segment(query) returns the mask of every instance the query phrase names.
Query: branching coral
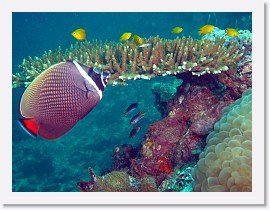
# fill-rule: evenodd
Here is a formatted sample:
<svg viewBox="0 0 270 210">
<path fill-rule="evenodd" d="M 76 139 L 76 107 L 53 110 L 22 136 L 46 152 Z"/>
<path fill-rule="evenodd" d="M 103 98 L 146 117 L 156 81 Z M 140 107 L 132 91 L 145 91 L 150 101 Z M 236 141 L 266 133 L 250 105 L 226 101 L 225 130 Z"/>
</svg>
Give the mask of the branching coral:
<svg viewBox="0 0 270 210">
<path fill-rule="evenodd" d="M 64 51 L 60 47 L 54 51 L 45 52 L 40 58 L 37 57 L 33 58 L 29 57 L 23 60 L 23 62 L 19 67 L 22 71 L 13 75 L 13 87 L 28 86 L 30 82 L 34 79 L 43 71 L 52 65 L 59 62 L 73 59 L 88 66 L 98 68 L 104 71 L 106 70 L 112 73 L 109 83 L 116 84 L 125 84 L 126 80 L 135 79 L 149 79 L 159 75 L 165 76 L 178 74 L 184 72 L 191 71 L 193 75 L 199 76 L 207 73 L 216 74 L 228 70 L 230 66 L 238 62 L 243 57 L 243 53 L 240 52 L 237 45 L 233 43 L 225 46 L 225 39 L 218 38 L 213 41 L 207 39 L 202 43 L 190 37 L 177 38 L 174 40 L 163 39 L 158 37 L 151 37 L 145 41 L 154 44 L 151 46 L 141 48 L 131 42 L 121 43 L 107 42 L 103 43 L 96 40 L 89 42 L 88 41 L 77 43 Z"/>
</svg>

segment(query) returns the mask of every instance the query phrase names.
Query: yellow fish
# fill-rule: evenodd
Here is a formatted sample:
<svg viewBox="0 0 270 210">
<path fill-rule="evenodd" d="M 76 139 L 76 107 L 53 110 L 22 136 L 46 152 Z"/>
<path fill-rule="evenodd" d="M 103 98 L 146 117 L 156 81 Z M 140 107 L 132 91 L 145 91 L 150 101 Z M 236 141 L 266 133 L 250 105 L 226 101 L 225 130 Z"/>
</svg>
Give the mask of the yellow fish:
<svg viewBox="0 0 270 210">
<path fill-rule="evenodd" d="M 202 40 L 198 40 L 198 41 L 201 46 L 204 42 Z"/>
<path fill-rule="evenodd" d="M 179 27 L 174 27 L 171 31 L 171 33 L 177 34 L 182 32 L 183 30 L 183 28 Z"/>
<path fill-rule="evenodd" d="M 86 40 L 86 31 L 82 28 L 78 28 L 80 29 L 77 29 L 71 33 L 72 36 L 78 40 Z"/>
<path fill-rule="evenodd" d="M 198 30 L 198 34 L 200 35 L 204 35 L 211 32 L 214 28 L 216 26 L 210 25 L 206 25 L 202 27 Z"/>
<path fill-rule="evenodd" d="M 120 37 L 120 41 L 126 41 L 131 37 L 132 33 L 130 32 L 127 32 L 123 33 Z"/>
<path fill-rule="evenodd" d="M 143 40 L 140 36 L 136 35 L 133 35 L 133 39 L 132 37 L 133 42 L 137 45 L 142 45 L 143 44 Z"/>
<path fill-rule="evenodd" d="M 233 37 L 238 36 L 239 33 L 236 29 L 232 28 L 227 28 L 226 33 L 227 35 Z"/>
</svg>

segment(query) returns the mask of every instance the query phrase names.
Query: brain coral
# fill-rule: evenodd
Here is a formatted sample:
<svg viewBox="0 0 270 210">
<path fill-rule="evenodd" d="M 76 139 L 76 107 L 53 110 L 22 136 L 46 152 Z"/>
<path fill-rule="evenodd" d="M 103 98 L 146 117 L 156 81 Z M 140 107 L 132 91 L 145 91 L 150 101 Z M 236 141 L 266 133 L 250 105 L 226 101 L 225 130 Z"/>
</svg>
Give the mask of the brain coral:
<svg viewBox="0 0 270 210">
<path fill-rule="evenodd" d="M 214 131 L 209 134 L 206 140 L 207 145 L 204 151 L 200 155 L 199 160 L 192 173 L 192 175 L 195 181 L 193 188 L 194 191 L 213 192 L 222 192 L 226 191 L 237 192 L 243 192 L 252 191 L 252 92 L 250 88 L 243 93 L 242 98 L 241 98 L 222 110 L 223 114 L 220 120 L 214 125 Z"/>
</svg>

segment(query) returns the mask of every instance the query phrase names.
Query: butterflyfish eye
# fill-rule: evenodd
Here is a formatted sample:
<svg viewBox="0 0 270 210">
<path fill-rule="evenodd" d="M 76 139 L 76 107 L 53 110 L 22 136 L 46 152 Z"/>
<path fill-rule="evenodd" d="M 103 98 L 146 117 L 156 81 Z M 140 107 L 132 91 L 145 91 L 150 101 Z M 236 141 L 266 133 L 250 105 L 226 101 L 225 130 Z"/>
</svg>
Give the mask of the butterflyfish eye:
<svg viewBox="0 0 270 210">
<path fill-rule="evenodd" d="M 103 74 L 103 77 L 108 78 L 112 75 L 111 74 L 109 71 L 101 73 Z"/>
</svg>

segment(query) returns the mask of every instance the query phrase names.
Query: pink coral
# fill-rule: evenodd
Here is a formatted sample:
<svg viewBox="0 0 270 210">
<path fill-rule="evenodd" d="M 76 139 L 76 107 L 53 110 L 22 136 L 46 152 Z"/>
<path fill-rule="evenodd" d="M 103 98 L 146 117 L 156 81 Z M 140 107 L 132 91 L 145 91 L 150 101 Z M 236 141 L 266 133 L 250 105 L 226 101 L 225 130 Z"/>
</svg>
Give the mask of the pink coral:
<svg viewBox="0 0 270 210">
<path fill-rule="evenodd" d="M 217 75 L 218 80 L 222 83 L 228 88 L 229 94 L 237 99 L 237 98 L 241 97 L 242 93 L 249 88 L 252 87 L 252 63 L 248 61 L 247 61 L 237 68 L 237 70 L 233 68 L 230 68 L 228 71 L 221 74 Z"/>
<path fill-rule="evenodd" d="M 208 87 L 204 86 L 200 87 L 201 86 L 192 86 L 189 93 L 187 94 L 186 98 L 186 102 L 188 110 L 190 114 L 190 118 L 191 126 L 189 127 L 191 132 L 198 135 L 205 135 L 209 133 L 213 128 L 214 123 L 220 118 L 222 111 L 223 108 L 231 103 L 230 99 L 229 101 L 220 98 L 220 97 L 216 96 L 212 93 Z"/>
<path fill-rule="evenodd" d="M 213 93 L 208 86 L 201 86 L 194 84 L 184 83 L 178 90 L 178 96 L 173 101 L 169 102 L 168 108 L 169 112 L 167 117 L 150 125 L 146 136 L 146 140 L 142 143 L 142 148 L 137 157 L 132 162 L 131 167 L 131 173 L 136 177 L 140 177 L 151 176 L 155 177 L 157 185 L 158 185 L 171 174 L 174 166 L 181 166 L 193 156 L 192 151 L 198 147 L 205 138 L 208 133 L 212 130 L 215 122 L 220 119 L 222 113 L 221 110 L 232 102 L 232 99 L 228 96 L 218 96 Z"/>
<path fill-rule="evenodd" d="M 136 156 L 136 152 L 133 148 L 132 145 L 128 144 L 124 144 L 124 145 L 119 146 L 115 148 L 114 153 L 112 156 L 113 163 L 112 164 L 112 169 L 115 170 L 119 171 L 129 167 L 130 165 L 130 159 L 132 159 Z"/>
</svg>

